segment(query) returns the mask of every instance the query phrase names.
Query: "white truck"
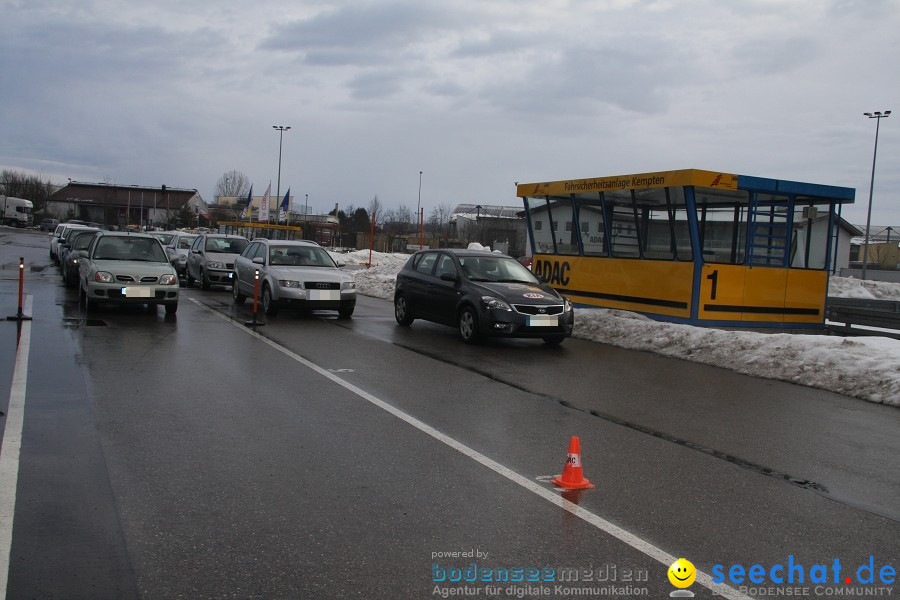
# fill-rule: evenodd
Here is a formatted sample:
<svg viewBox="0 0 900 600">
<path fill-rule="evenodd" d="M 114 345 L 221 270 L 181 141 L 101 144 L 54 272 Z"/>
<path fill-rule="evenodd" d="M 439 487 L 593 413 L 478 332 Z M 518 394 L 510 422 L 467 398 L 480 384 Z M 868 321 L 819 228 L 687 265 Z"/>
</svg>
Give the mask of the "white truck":
<svg viewBox="0 0 900 600">
<path fill-rule="evenodd" d="M 0 195 L 0 219 L 2 223 L 10 226 L 25 227 L 33 225 L 33 203 L 28 200 L 19 198 L 4 196 Z"/>
</svg>

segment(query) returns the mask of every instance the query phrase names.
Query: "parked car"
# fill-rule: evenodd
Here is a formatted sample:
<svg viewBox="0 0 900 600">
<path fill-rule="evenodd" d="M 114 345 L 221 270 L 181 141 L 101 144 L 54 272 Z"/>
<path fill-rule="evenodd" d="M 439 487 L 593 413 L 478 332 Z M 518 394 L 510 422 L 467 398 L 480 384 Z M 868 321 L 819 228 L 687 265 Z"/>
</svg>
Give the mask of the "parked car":
<svg viewBox="0 0 900 600">
<path fill-rule="evenodd" d="M 78 286 L 79 273 L 80 264 L 86 255 L 89 247 L 94 237 L 101 230 L 95 229 L 73 229 L 68 236 L 59 253 L 60 257 L 60 269 L 64 284 L 67 287 L 73 288 Z"/>
<path fill-rule="evenodd" d="M 231 279 L 235 260 L 245 249 L 250 242 L 243 236 L 206 233 L 198 236 L 191 247 L 187 260 L 187 287 L 192 287 L 195 281 L 200 281 L 202 289 L 209 289 L 211 285 L 231 285 Z"/>
<path fill-rule="evenodd" d="M 540 338 L 547 344 L 559 344 L 573 332 L 574 313 L 571 303 L 552 288 L 540 281 L 525 267 L 510 256 L 481 250 L 443 249 L 418 251 L 412 256 L 397 275 L 394 300 L 396 321 L 402 326 L 408 326 L 417 318 L 456 327 L 463 342 L 473 343 L 485 336 Z"/>
<path fill-rule="evenodd" d="M 67 234 L 74 229 L 91 229 L 87 225 L 79 223 L 74 223 L 69 222 L 58 225 L 51 238 L 49 251 L 51 259 L 55 262 L 59 264 L 59 245 L 64 244 Z"/>
<path fill-rule="evenodd" d="M 193 243 L 197 238 L 197 234 L 193 234 L 176 231 L 166 246 L 166 250 L 168 254 L 171 263 L 178 273 L 181 282 L 186 279 L 187 269 L 187 258 L 191 247 Z"/>
<path fill-rule="evenodd" d="M 42 231 L 53 232 L 59 224 L 59 220 L 52 218 L 44 218 L 41 222 L 39 228 Z"/>
<path fill-rule="evenodd" d="M 356 300 L 356 286 L 352 277 L 341 270 L 325 249 L 314 242 L 254 239 L 234 263 L 233 296 L 236 303 L 240 304 L 254 295 L 255 273 L 259 269 L 258 291 L 263 310 L 269 315 L 274 315 L 282 308 L 293 308 L 303 310 L 336 310 L 341 318 L 349 318 L 354 311 Z"/>
<path fill-rule="evenodd" d="M 145 304 L 152 309 L 163 303 L 167 314 L 175 314 L 178 306 L 179 291 L 178 278 L 159 240 L 149 235 L 104 231 L 96 234 L 79 267 L 79 298 L 87 310 L 100 303 L 130 304 Z"/>
</svg>

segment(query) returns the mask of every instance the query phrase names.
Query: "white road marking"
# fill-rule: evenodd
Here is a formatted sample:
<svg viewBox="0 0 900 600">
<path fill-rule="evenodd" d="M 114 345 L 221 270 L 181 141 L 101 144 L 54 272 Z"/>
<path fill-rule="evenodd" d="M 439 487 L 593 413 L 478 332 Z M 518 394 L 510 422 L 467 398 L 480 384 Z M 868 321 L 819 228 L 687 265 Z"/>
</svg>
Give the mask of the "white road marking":
<svg viewBox="0 0 900 600">
<path fill-rule="evenodd" d="M 0 448 L 0 600 L 5 600 L 7 591 L 18 473 L 22 437 L 30 344 L 31 320 L 22 322 L 9 398 L 2 444 Z M 29 295 L 25 298 L 24 314 L 32 314 L 33 297 Z"/>
<path fill-rule="evenodd" d="M 189 298 L 192 302 L 269 346 L 383 410 L 542 498 L 581 519 L 638 551 L 668 567 L 679 558 L 668 553 L 634 534 L 563 498 L 552 491 L 517 473 L 425 423 L 337 376 L 325 368 L 321 367 L 273 341 L 246 327 L 241 323 L 205 305 L 194 298 Z M 716 595 L 733 600 L 752 600 L 730 586 L 713 582 L 711 576 L 698 569 L 695 582 L 711 591 Z"/>
</svg>

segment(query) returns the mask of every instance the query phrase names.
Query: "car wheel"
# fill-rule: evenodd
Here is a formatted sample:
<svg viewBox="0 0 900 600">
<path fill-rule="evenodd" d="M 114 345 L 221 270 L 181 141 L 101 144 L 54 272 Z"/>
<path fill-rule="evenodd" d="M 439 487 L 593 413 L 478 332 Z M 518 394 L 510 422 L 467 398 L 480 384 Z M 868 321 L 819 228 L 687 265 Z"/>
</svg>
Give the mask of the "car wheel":
<svg viewBox="0 0 900 600">
<path fill-rule="evenodd" d="M 339 318 L 346 319 L 351 317 L 354 311 L 355 306 L 351 305 L 339 308 Z"/>
<path fill-rule="evenodd" d="M 247 297 L 241 293 L 240 293 L 239 289 L 238 280 L 236 274 L 234 274 L 233 279 L 232 285 L 233 291 L 233 299 L 236 304 L 244 304 L 247 299 Z"/>
<path fill-rule="evenodd" d="M 201 289 L 206 290 L 210 289 L 210 283 L 207 278 L 203 269 L 202 268 L 199 272 L 200 281 L 201 285 Z"/>
<path fill-rule="evenodd" d="M 404 295 L 398 294 L 395 298 L 394 305 L 395 303 L 395 318 L 398 324 L 402 326 L 409 326 L 414 320 L 413 316 L 407 301 Z"/>
<path fill-rule="evenodd" d="M 176 314 L 178 306 L 177 302 L 176 304 L 166 304 L 165 307 L 165 313 L 168 315 L 172 315 Z"/>
<path fill-rule="evenodd" d="M 278 311 L 278 308 L 274 301 L 273 302 L 271 291 L 268 284 L 264 284 L 262 295 L 262 303 L 263 309 L 266 315 L 273 316 L 277 315 Z"/>
<path fill-rule="evenodd" d="M 87 290 L 80 286 L 79 289 L 79 297 L 80 303 L 86 313 L 90 311 L 94 308 L 94 303 L 92 303 L 88 295 Z"/>
<path fill-rule="evenodd" d="M 556 346 L 561 344 L 564 340 L 566 336 L 546 336 L 542 338 L 545 344 L 552 346 Z"/>
<path fill-rule="evenodd" d="M 479 340 L 478 318 L 473 307 L 468 306 L 463 308 L 459 315 L 458 324 L 458 328 L 460 336 L 464 342 L 470 344 L 475 343 Z"/>
</svg>

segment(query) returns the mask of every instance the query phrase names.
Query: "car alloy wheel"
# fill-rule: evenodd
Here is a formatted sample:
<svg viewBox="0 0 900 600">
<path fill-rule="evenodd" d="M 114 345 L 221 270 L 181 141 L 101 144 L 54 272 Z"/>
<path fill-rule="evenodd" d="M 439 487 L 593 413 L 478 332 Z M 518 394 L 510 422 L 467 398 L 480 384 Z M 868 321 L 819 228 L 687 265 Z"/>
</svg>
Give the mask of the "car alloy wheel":
<svg viewBox="0 0 900 600">
<path fill-rule="evenodd" d="M 474 343 L 478 341 L 478 319 L 473 308 L 469 307 L 462 308 L 459 318 L 458 327 L 460 336 L 465 343 Z"/>
<path fill-rule="evenodd" d="M 232 289 L 233 287 L 233 299 L 236 304 L 243 304 L 246 300 L 248 298 L 239 291 L 239 282 L 236 273 L 233 276 Z"/>
<path fill-rule="evenodd" d="M 272 316 L 277 315 L 278 309 L 274 302 L 272 298 L 271 291 L 268 284 L 265 284 L 263 288 L 262 299 L 262 303 L 265 314 Z"/>
<path fill-rule="evenodd" d="M 401 293 L 395 297 L 395 318 L 398 324 L 402 326 L 408 326 L 414 321 L 406 299 Z"/>
</svg>

